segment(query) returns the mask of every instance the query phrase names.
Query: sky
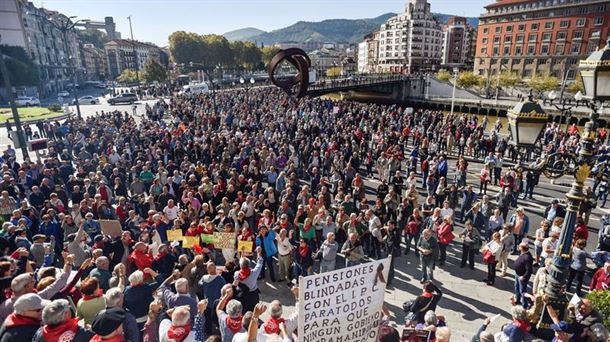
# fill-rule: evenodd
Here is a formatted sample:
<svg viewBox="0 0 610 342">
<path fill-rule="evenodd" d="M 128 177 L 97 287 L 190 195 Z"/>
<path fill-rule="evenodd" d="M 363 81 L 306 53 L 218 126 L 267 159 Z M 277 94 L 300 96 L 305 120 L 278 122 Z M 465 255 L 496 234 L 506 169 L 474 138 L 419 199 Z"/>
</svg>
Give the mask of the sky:
<svg viewBox="0 0 610 342">
<path fill-rule="evenodd" d="M 246 27 L 253 27 L 267 31 L 278 29 L 291 25 L 298 21 L 317 21 L 340 18 L 353 19 L 375 17 L 385 13 L 403 11 L 406 0 L 251 0 L 32 0 L 36 6 L 59 11 L 69 16 L 76 16 L 80 19 L 89 19 L 103 21 L 104 16 L 113 16 L 118 29 L 124 39 L 129 37 L 129 23 L 126 17 L 132 15 L 134 40 L 152 42 L 160 46 L 167 46 L 167 37 L 174 31 L 182 30 L 205 34 L 214 33 L 219 34 Z M 476 17 L 483 13 L 483 6 L 494 2 L 494 0 L 429 0 L 432 12 Z"/>
</svg>

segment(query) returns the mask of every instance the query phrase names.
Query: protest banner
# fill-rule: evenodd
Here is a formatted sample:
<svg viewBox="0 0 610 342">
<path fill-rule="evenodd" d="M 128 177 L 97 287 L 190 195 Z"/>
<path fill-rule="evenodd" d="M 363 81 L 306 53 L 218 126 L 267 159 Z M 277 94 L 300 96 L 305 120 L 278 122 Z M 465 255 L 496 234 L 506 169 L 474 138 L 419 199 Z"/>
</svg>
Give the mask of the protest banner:
<svg viewBox="0 0 610 342">
<path fill-rule="evenodd" d="M 208 244 L 215 244 L 216 242 L 216 236 L 212 234 L 200 234 L 201 240 L 203 243 Z"/>
<path fill-rule="evenodd" d="M 198 236 L 184 236 L 182 239 L 183 242 L 182 247 L 185 248 L 191 248 L 194 246 L 199 244 L 200 237 Z"/>
<path fill-rule="evenodd" d="M 253 250 L 253 241 L 244 241 L 240 240 L 238 241 L 237 250 L 238 252 L 247 253 L 251 253 Z"/>
<path fill-rule="evenodd" d="M 103 235 L 108 235 L 113 237 L 117 237 L 121 236 L 122 232 L 122 229 L 120 221 L 116 220 L 99 220 L 99 221 Z"/>
<path fill-rule="evenodd" d="M 384 300 L 387 276 L 389 271 L 390 259 L 386 258 L 334 271 L 300 278 L 299 283 L 299 297 L 298 330 L 299 342 L 327 342 L 331 341 L 356 342 L 377 342 L 378 327 L 383 317 L 381 311 Z"/>
<path fill-rule="evenodd" d="M 167 230 L 166 232 L 168 241 L 180 241 L 183 239 L 183 235 L 182 230 L 178 229 L 174 229 L 176 230 Z"/>
<path fill-rule="evenodd" d="M 235 247 L 235 237 L 236 239 L 235 233 L 227 233 L 215 232 L 214 234 L 216 241 L 213 246 L 218 249 L 234 249 Z"/>
</svg>

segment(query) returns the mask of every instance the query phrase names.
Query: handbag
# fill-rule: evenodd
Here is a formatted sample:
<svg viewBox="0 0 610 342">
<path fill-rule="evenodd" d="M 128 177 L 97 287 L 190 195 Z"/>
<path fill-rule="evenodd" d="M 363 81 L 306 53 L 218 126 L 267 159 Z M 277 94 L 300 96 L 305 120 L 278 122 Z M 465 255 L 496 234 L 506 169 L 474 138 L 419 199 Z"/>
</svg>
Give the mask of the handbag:
<svg viewBox="0 0 610 342">
<path fill-rule="evenodd" d="M 483 262 L 487 264 L 492 264 L 496 262 L 494 254 L 488 249 L 487 248 L 483 254 Z"/>
</svg>

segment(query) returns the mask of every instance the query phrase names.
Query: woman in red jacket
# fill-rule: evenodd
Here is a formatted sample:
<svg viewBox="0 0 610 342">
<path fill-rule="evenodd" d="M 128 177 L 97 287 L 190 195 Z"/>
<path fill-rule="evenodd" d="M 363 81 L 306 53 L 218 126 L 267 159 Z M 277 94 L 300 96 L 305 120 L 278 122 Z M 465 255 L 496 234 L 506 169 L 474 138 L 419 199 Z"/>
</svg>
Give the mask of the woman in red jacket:
<svg viewBox="0 0 610 342">
<path fill-rule="evenodd" d="M 444 216 L 443 221 L 438 228 L 438 243 L 440 252 L 439 259 L 439 266 L 444 265 L 446 260 L 446 250 L 448 245 L 453 241 L 455 237 L 452 232 L 453 231 L 452 220 L 450 216 Z"/>
</svg>

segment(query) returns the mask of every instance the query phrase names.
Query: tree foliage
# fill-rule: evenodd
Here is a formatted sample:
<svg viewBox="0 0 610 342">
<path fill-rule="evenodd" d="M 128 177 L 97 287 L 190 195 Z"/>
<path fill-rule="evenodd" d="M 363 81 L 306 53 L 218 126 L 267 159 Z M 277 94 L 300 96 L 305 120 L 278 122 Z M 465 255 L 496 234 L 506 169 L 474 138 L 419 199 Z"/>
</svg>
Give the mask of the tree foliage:
<svg viewBox="0 0 610 342">
<path fill-rule="evenodd" d="M 521 79 L 518 75 L 517 73 L 509 72 L 505 72 L 500 73 L 499 80 L 499 85 L 504 88 L 513 88 L 519 85 L 521 81 Z"/>
<path fill-rule="evenodd" d="M 236 41 L 231 44 L 231 49 L 235 60 L 235 64 L 239 67 L 246 69 L 252 70 L 260 66 L 263 56 L 262 51 L 252 42 L 248 42 Z"/>
<path fill-rule="evenodd" d="M 160 82 L 164 82 L 167 78 L 167 70 L 154 59 L 149 59 L 149 60 L 144 67 L 143 78 L 147 83 L 153 82 L 155 81 Z"/>
<path fill-rule="evenodd" d="M 137 83 L 137 78 L 136 73 L 134 70 L 130 69 L 124 69 L 122 73 L 118 76 L 116 80 L 120 83 L 125 84 L 130 84 Z"/>
<path fill-rule="evenodd" d="M 39 71 L 30 58 L 25 50 L 21 47 L 16 46 L 0 45 L 0 53 L 9 57 L 4 60 L 9 73 L 9 77 L 12 86 L 28 86 L 37 85 L 39 82 Z M 0 72 L 0 78 L 2 75 Z"/>
<path fill-rule="evenodd" d="M 527 83 L 530 88 L 539 93 L 541 93 L 552 90 L 556 89 L 558 87 L 560 82 L 558 78 L 548 74 L 543 75 L 537 75 L 531 78 Z"/>
<path fill-rule="evenodd" d="M 438 80 L 446 82 L 450 80 L 451 78 L 451 73 L 446 70 L 442 69 L 437 72 L 435 76 Z"/>
<path fill-rule="evenodd" d="M 484 85 L 485 81 L 483 77 L 475 74 L 474 73 L 470 71 L 466 71 L 459 74 L 457 80 L 457 85 L 464 88 L 481 87 Z"/>
<path fill-rule="evenodd" d="M 280 51 L 280 49 L 274 46 L 266 46 L 261 49 L 262 51 L 262 61 L 264 65 L 268 65 L 271 61 L 274 56 Z"/>
<path fill-rule="evenodd" d="M 580 92 L 584 92 L 584 87 L 582 81 L 583 80 L 579 77 L 577 77 L 576 81 L 570 84 L 566 87 L 567 91 L 572 93 L 576 93 L 580 91 Z"/>
<path fill-rule="evenodd" d="M 589 293 L 587 297 L 591 302 L 593 307 L 601 313 L 604 318 L 604 322 L 603 322 L 606 327 L 610 326 L 610 291 L 604 290 L 596 290 Z"/>
</svg>

